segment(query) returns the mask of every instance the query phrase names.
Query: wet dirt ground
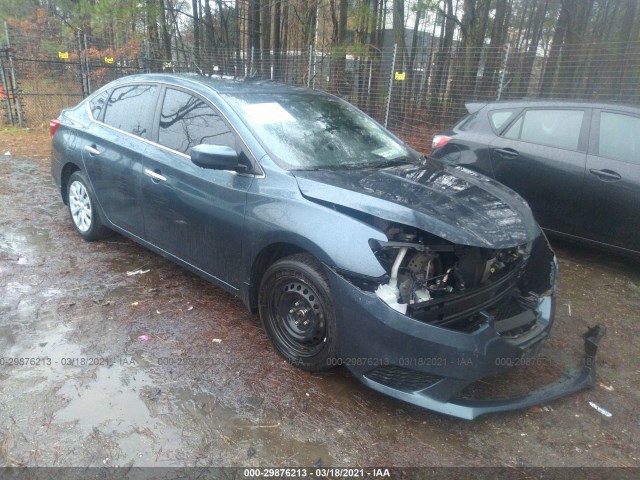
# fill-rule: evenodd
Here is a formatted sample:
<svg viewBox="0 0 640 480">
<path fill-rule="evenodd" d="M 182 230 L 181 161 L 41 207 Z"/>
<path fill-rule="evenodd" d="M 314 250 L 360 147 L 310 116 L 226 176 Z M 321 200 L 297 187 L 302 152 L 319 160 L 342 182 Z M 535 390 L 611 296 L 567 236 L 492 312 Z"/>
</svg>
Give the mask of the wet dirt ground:
<svg viewBox="0 0 640 480">
<path fill-rule="evenodd" d="M 530 410 L 485 416 L 473 421 L 454 419 L 393 400 L 362 386 L 342 369 L 311 375 L 291 366 L 275 355 L 256 317 L 246 311 L 239 300 L 121 236 L 97 243 L 84 242 L 74 233 L 58 192 L 52 186 L 45 157 L 0 156 L 0 466 L 311 466 L 319 462 L 324 466 L 575 466 L 636 467 L 640 465 L 638 407 L 640 332 L 640 263 L 594 250 L 553 242 L 561 264 L 556 326 L 539 354 L 550 361 L 482 385 L 497 395 L 529 388 L 579 364 L 583 350 L 581 334 L 598 322 L 609 328 L 598 355 L 598 387 Z M 591 401 L 613 414 L 609 418 L 588 405 Z"/>
</svg>

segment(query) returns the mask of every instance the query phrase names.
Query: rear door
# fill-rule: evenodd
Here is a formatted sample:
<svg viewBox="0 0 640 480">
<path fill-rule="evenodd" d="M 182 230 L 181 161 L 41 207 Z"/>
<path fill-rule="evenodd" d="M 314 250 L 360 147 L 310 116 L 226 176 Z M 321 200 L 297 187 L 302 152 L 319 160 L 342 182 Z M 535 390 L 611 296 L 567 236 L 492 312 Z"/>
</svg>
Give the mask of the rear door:
<svg viewBox="0 0 640 480">
<path fill-rule="evenodd" d="M 582 237 L 623 248 L 640 251 L 640 114 L 610 109 L 602 109 L 594 112 L 589 150 L 583 200 L 584 215 L 576 234 Z"/>
<path fill-rule="evenodd" d="M 584 178 L 590 109 L 584 108 L 526 108 L 515 121 L 497 138 L 491 142 L 490 148 L 495 178 L 520 194 L 529 204 L 537 221 L 544 228 L 572 235 L 575 230 L 580 209 L 580 199 Z"/>
<path fill-rule="evenodd" d="M 85 167 L 99 202 L 107 218 L 115 225 L 142 238 L 144 231 L 142 210 L 140 198 L 140 187 L 142 171 L 142 153 L 150 137 L 159 89 L 159 85 L 132 84 L 115 88 L 103 105 L 92 106 L 92 114 L 97 115 L 97 121 L 92 123 L 83 139 L 82 152 Z"/>
<path fill-rule="evenodd" d="M 166 86 L 155 122 L 157 145 L 148 145 L 143 171 L 142 194 L 145 224 L 145 235 L 153 244 L 233 287 L 237 287 L 239 280 L 239 261 L 242 250 L 242 231 L 244 220 L 246 193 L 253 180 L 253 176 L 227 171 L 207 169 L 195 165 L 190 159 L 191 148 L 200 144 L 224 145 L 232 147 L 241 155 L 251 155 L 217 109 L 207 100 L 192 92 Z"/>
</svg>

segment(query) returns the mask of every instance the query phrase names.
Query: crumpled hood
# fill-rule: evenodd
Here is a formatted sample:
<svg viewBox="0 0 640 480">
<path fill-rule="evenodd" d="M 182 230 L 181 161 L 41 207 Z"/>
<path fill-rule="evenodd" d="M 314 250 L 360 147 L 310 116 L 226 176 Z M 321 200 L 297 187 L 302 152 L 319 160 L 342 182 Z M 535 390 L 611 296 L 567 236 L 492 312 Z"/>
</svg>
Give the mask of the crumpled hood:
<svg viewBox="0 0 640 480">
<path fill-rule="evenodd" d="M 375 170 L 293 171 L 302 194 L 309 199 L 327 202 L 367 213 L 386 220 L 408 225 L 424 230 L 456 244 L 490 248 L 509 248 L 530 242 L 539 235 L 540 230 L 528 206 L 522 198 L 510 189 L 487 177 L 459 166 L 449 165 L 433 159 L 428 159 L 425 165 L 407 165 Z"/>
</svg>

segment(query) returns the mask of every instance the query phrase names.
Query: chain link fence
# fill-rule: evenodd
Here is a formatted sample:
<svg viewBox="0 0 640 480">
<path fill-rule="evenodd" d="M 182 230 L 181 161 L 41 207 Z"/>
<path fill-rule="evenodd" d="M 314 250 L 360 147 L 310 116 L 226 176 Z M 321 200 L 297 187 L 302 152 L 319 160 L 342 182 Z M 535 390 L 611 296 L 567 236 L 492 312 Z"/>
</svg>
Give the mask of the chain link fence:
<svg viewBox="0 0 640 480">
<path fill-rule="evenodd" d="M 267 79 L 329 92 L 350 101 L 419 150 L 428 154 L 433 134 L 446 128 L 466 112 L 464 105 L 468 102 L 531 97 L 546 97 L 620 102 L 640 104 L 640 57 L 637 53 L 640 44 L 565 45 L 559 50 L 515 51 L 508 45 L 501 47 L 464 48 L 459 44 L 447 49 L 439 48 L 439 38 L 432 38 L 427 46 L 410 50 L 393 45 L 380 49 L 367 45 L 338 52 L 319 51 L 312 45 L 305 50 L 263 51 L 255 49 L 219 49 L 194 51 L 177 48 L 172 49 L 171 58 L 152 52 L 147 42 L 132 42 L 122 45 L 114 45 L 80 34 L 62 41 L 47 41 L 41 36 L 10 28 L 5 24 L 4 41 L 0 48 L 0 123 L 26 126 L 45 125 L 64 108 L 78 103 L 81 99 L 110 81 L 126 75 L 148 72 L 192 73 L 201 75 Z"/>
</svg>

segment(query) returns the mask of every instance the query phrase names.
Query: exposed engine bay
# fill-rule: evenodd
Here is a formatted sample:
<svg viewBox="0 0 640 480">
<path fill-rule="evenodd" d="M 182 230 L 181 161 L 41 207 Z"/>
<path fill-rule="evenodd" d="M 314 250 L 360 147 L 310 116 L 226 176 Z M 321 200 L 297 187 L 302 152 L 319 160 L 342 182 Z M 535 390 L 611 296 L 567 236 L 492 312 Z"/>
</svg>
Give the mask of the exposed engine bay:
<svg viewBox="0 0 640 480">
<path fill-rule="evenodd" d="M 373 246 L 376 256 L 389 275 L 388 283 L 378 285 L 375 294 L 394 309 L 408 316 L 444 326 L 470 331 L 487 318 L 496 316 L 496 306 L 502 308 L 510 304 L 509 313 L 517 314 L 535 307 L 535 295 L 528 292 L 525 298 L 517 285 L 525 270 L 531 251 L 531 244 L 509 249 L 498 250 L 475 247 L 455 245 L 430 234 L 414 228 L 389 223 L 384 230 L 389 242 L 377 242 Z M 446 303 L 455 304 L 455 308 L 447 308 Z M 529 324 L 535 319 L 527 318 Z M 470 318 L 465 321 L 465 315 Z"/>
</svg>

